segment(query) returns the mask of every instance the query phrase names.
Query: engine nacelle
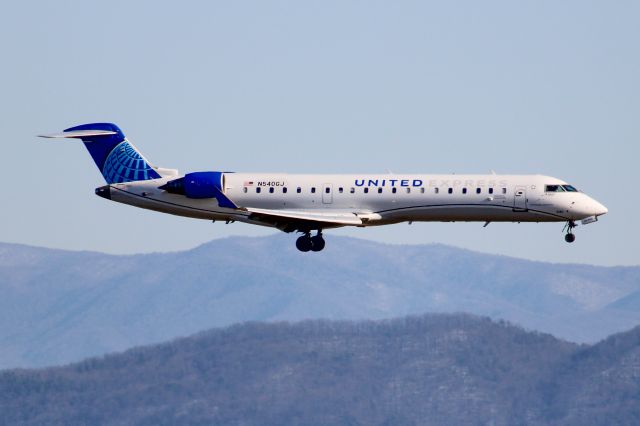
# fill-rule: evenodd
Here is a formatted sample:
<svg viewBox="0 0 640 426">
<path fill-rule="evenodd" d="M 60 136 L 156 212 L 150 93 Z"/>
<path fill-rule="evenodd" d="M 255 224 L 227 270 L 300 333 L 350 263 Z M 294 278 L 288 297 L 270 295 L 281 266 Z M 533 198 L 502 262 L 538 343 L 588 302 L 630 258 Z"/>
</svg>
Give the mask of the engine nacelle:
<svg viewBox="0 0 640 426">
<path fill-rule="evenodd" d="M 189 198 L 196 199 L 201 199 L 214 198 L 218 200 L 218 206 L 235 209 L 239 207 L 224 194 L 224 173 L 220 172 L 196 172 L 186 174 L 184 177 L 172 180 L 158 188 L 170 193 L 183 195 Z"/>
<path fill-rule="evenodd" d="M 219 172 L 196 172 L 192 173 L 189 173 L 184 176 L 184 187 L 185 195 L 189 198 L 201 199 L 202 198 L 216 198 L 219 193 L 223 191 L 224 187 L 223 181 L 224 177 L 223 173 Z"/>
<path fill-rule="evenodd" d="M 208 198 L 217 198 L 217 195 L 223 191 L 224 185 L 224 176 L 222 172 L 196 172 L 186 174 L 184 177 L 169 181 L 164 185 L 158 188 L 171 193 L 183 195 L 189 198 L 199 199 Z"/>
</svg>

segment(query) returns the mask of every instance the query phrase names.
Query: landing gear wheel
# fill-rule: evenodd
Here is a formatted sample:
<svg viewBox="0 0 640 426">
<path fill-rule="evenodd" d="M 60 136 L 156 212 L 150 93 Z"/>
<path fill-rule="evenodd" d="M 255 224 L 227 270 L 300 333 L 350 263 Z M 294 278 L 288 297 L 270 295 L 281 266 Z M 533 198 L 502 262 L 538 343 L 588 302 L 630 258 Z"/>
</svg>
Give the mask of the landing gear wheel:
<svg viewBox="0 0 640 426">
<path fill-rule="evenodd" d="M 576 238 L 572 231 L 577 225 L 574 221 L 568 221 L 564 229 L 565 229 L 567 230 L 567 234 L 565 236 L 565 240 L 567 243 L 571 243 L 575 241 Z"/>
<path fill-rule="evenodd" d="M 323 250 L 325 246 L 325 241 L 320 233 L 317 235 L 311 238 L 312 245 L 312 249 L 314 252 L 318 252 Z"/>
<path fill-rule="evenodd" d="M 311 250 L 313 247 L 312 238 L 307 234 L 300 237 L 296 240 L 296 247 L 299 251 L 303 252 L 307 252 Z"/>
</svg>

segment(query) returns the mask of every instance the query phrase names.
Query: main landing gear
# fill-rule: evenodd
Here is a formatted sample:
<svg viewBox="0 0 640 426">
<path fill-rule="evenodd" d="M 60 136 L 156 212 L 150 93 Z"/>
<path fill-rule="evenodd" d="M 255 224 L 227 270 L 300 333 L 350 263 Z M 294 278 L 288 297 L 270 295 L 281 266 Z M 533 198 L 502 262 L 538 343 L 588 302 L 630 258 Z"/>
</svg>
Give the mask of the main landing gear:
<svg viewBox="0 0 640 426">
<path fill-rule="evenodd" d="M 573 233 L 573 228 L 574 228 L 578 225 L 573 221 L 568 221 L 563 230 L 563 232 L 566 228 L 567 232 L 565 236 L 565 240 L 567 243 L 571 243 L 575 241 L 576 237 Z"/>
<path fill-rule="evenodd" d="M 303 252 L 313 251 L 318 252 L 324 249 L 325 245 L 325 240 L 323 239 L 322 232 L 318 231 L 316 235 L 312 237 L 308 232 L 301 236 L 296 240 L 296 245 L 297 249 Z"/>
</svg>

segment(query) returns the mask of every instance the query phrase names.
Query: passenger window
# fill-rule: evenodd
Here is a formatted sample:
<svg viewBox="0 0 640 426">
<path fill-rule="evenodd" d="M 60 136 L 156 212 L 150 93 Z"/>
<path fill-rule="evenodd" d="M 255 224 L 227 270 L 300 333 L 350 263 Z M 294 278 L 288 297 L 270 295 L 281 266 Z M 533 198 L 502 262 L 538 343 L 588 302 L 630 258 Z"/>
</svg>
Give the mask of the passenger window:
<svg viewBox="0 0 640 426">
<path fill-rule="evenodd" d="M 364 193 L 368 193 L 369 192 L 369 188 L 364 188 Z"/>
<path fill-rule="evenodd" d="M 439 189 L 437 186 L 434 190 L 436 195 L 437 194 L 439 193 Z"/>
<path fill-rule="evenodd" d="M 411 188 L 407 187 L 406 189 L 406 193 L 409 194 L 411 190 Z"/>
<path fill-rule="evenodd" d="M 311 193 L 315 193 L 316 192 L 316 188 L 314 187 L 311 188 Z"/>
<path fill-rule="evenodd" d="M 351 187 L 350 189 L 350 193 L 352 194 L 355 193 L 355 188 Z"/>
<path fill-rule="evenodd" d="M 274 193 L 274 187 L 270 187 L 269 189 L 269 193 Z"/>
<path fill-rule="evenodd" d="M 287 193 L 287 187 L 283 187 L 282 189 L 283 193 Z"/>
<path fill-rule="evenodd" d="M 477 194 L 481 194 L 481 188 L 477 188 L 476 191 Z"/>
<path fill-rule="evenodd" d="M 343 193 L 343 187 L 339 187 L 339 193 Z"/>
<path fill-rule="evenodd" d="M 394 193 L 394 195 L 397 191 L 397 188 L 393 187 L 395 188 L 392 188 L 392 193 Z"/>
<path fill-rule="evenodd" d="M 507 188 L 502 188 L 502 193 L 505 194 L 507 193 Z"/>
<path fill-rule="evenodd" d="M 261 192 L 261 188 L 260 187 L 256 187 L 256 193 L 260 193 Z"/>
<path fill-rule="evenodd" d="M 463 194 L 467 194 L 467 188 L 463 188 L 462 191 Z"/>
<path fill-rule="evenodd" d="M 453 188 L 448 188 L 448 193 L 451 194 L 453 193 Z"/>
<path fill-rule="evenodd" d="M 301 187 L 297 187 L 296 191 L 297 193 L 301 193 Z"/>
<path fill-rule="evenodd" d="M 243 190 L 244 193 L 247 193 L 248 192 L 248 188 L 246 187 L 244 187 Z"/>
<path fill-rule="evenodd" d="M 494 190 L 494 188 L 489 188 L 488 191 L 489 194 L 493 194 Z"/>
<path fill-rule="evenodd" d="M 425 188 L 423 187 L 420 188 L 420 193 L 424 193 L 423 194 L 425 193 Z"/>
<path fill-rule="evenodd" d="M 377 191 L 379 194 L 382 193 L 383 188 L 382 190 L 382 188 L 378 188 L 378 191 Z"/>
</svg>

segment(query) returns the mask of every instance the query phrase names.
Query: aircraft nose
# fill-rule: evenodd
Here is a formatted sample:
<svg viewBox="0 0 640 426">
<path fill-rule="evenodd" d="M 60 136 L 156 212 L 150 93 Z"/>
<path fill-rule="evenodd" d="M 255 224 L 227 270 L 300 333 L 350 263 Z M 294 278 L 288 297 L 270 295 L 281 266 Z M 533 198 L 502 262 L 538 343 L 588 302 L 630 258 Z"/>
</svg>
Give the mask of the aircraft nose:
<svg viewBox="0 0 640 426">
<path fill-rule="evenodd" d="M 607 208 L 602 204 L 594 200 L 593 201 L 593 209 L 595 213 L 593 214 L 596 216 L 604 215 L 604 214 L 608 213 L 608 208 Z"/>
<path fill-rule="evenodd" d="M 608 209 L 603 205 L 592 198 L 588 196 L 584 195 L 581 199 L 571 202 L 571 211 L 577 219 L 583 219 L 589 217 L 602 215 L 608 213 Z"/>
</svg>

